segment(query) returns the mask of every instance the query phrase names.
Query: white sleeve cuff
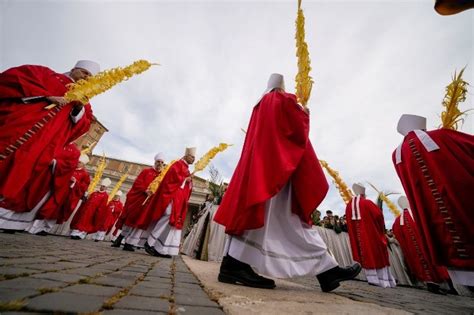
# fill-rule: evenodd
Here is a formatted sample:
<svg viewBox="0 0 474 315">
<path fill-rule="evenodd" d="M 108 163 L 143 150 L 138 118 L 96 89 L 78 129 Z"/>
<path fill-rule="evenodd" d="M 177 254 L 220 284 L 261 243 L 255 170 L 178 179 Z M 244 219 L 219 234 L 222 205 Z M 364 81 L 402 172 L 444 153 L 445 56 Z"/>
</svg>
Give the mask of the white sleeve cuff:
<svg viewBox="0 0 474 315">
<path fill-rule="evenodd" d="M 71 111 L 71 113 L 70 116 L 73 122 L 73 123 L 77 123 L 84 115 L 85 114 L 85 110 L 83 106 L 82 108 L 77 115 L 73 115 Z"/>
</svg>

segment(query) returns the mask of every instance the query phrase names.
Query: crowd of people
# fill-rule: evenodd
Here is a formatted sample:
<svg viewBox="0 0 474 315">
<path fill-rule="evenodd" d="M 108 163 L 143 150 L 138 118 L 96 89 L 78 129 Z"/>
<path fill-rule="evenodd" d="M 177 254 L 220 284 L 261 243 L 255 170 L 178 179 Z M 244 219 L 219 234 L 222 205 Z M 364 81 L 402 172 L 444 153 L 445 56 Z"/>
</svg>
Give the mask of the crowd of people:
<svg viewBox="0 0 474 315">
<path fill-rule="evenodd" d="M 321 220 L 321 213 L 319 210 L 315 210 L 311 217 L 312 222 L 314 226 L 320 226 L 325 228 L 334 230 L 336 233 L 347 232 L 347 223 L 345 214 L 341 216 L 333 215 L 333 212 L 331 210 L 327 210 L 325 216 Z"/>
<path fill-rule="evenodd" d="M 212 220 L 224 227 L 226 236 L 218 278 L 220 282 L 269 289 L 275 288 L 275 278 L 315 275 L 323 292 L 333 291 L 344 281 L 354 279 L 362 270 L 369 283 L 383 287 L 393 287 L 397 284 L 389 268 L 388 244 L 382 210 L 366 198 L 364 185 L 356 182 L 352 187 L 355 196 L 347 203 L 344 216 L 338 218 L 329 210 L 321 221 L 321 212 L 315 210 L 326 196 L 329 186 L 309 137 L 309 109 L 299 104 L 295 95 L 286 92 L 283 75 L 271 74 L 264 94 L 253 109 L 239 161 L 220 205 L 212 214 Z M 72 239 L 79 240 L 91 234 L 96 241 L 103 240 L 107 232 L 117 235 L 112 246 L 129 252 L 140 246 L 150 255 L 163 258 L 178 255 L 190 196 L 193 188 L 189 166 L 194 163 L 197 148 L 186 148 L 181 159 L 166 165 L 162 154 L 156 154 L 154 166 L 141 171 L 128 193 L 123 208 L 118 195 L 110 197 L 106 189 L 111 184 L 108 178 L 102 180 L 97 191 L 86 194 L 90 179 L 84 172 L 85 158 L 73 141 L 89 130 L 92 118 L 91 105 L 68 101 L 63 97 L 68 85 L 95 74 L 99 71 L 99 65 L 92 61 L 79 61 L 67 74 L 57 73 L 46 67 L 26 65 L 6 70 L 0 74 L 0 229 L 7 231 L 21 230 L 37 234 L 47 234 L 57 224 L 70 224 Z M 474 207 L 471 195 L 474 190 L 474 136 L 447 129 L 426 131 L 426 118 L 414 115 L 402 115 L 397 128 L 404 138 L 402 143 L 393 153 L 393 162 L 408 197 L 398 200 L 404 212 L 395 223 L 393 231 L 402 248 L 413 261 L 408 260 L 419 280 L 439 288 L 440 283 L 449 281 L 469 286 L 474 286 L 474 223 L 470 213 Z M 353 263 L 348 266 L 340 266 L 317 231 L 311 228 L 311 223 L 336 231 L 349 233 Z"/>
</svg>

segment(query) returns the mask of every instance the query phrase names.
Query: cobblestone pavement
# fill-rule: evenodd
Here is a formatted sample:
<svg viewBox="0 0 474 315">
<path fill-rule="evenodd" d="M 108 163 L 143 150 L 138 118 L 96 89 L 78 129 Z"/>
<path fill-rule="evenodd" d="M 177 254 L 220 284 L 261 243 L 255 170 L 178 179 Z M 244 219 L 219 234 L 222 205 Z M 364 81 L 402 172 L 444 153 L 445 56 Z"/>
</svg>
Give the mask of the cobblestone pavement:
<svg viewBox="0 0 474 315">
<path fill-rule="evenodd" d="M 110 247 L 111 242 L 95 242 L 88 240 L 77 241 L 58 236 L 36 236 L 23 233 L 10 234 L 0 233 L 0 314 L 33 313 L 86 313 L 121 314 L 224 314 L 218 304 L 211 300 L 203 290 L 199 282 L 179 257 L 167 259 L 153 257 L 140 250 L 133 252 L 126 252 L 120 249 Z"/>
<path fill-rule="evenodd" d="M 422 289 L 407 287 L 386 288 L 386 289 L 371 285 L 366 282 L 360 281 L 347 281 L 342 283 L 340 287 L 332 293 L 357 301 L 362 302 L 373 303 L 384 307 L 388 307 L 402 310 L 416 314 L 474 314 L 474 298 L 470 297 L 453 295 L 440 295 L 434 294 Z M 315 277 L 300 277 L 287 280 L 310 287 L 318 287 Z"/>
</svg>

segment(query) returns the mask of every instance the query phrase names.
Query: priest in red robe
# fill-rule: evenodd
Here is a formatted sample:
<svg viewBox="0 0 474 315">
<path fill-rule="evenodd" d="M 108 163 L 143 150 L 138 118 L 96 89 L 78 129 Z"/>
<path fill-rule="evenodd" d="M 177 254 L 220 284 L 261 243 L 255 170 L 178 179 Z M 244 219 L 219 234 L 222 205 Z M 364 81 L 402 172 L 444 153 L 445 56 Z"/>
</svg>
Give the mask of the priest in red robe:
<svg viewBox="0 0 474 315">
<path fill-rule="evenodd" d="M 69 184 L 69 192 L 64 203 L 60 206 L 58 219 L 57 220 L 57 224 L 62 224 L 68 220 L 80 206 L 82 203 L 82 199 L 85 195 L 89 186 L 90 182 L 90 176 L 86 169 L 85 170 L 85 166 L 89 161 L 89 157 L 85 154 L 81 154 L 78 164 L 72 175 L 71 180 Z"/>
<path fill-rule="evenodd" d="M 272 73 L 263 96 L 254 108 L 247 131 L 240 159 L 221 204 L 214 218 L 216 222 L 225 226 L 226 233 L 230 235 L 218 277 L 220 282 L 263 288 L 275 288 L 274 280 L 258 275 L 252 268 L 265 275 L 276 277 L 288 277 L 308 275 L 316 275 L 323 291 L 328 292 L 338 287 L 340 281 L 351 279 L 360 272 L 360 265 L 357 264 L 349 268 L 340 268 L 317 232 L 311 229 L 311 214 L 324 198 L 328 189 L 328 185 L 309 138 L 309 111 L 298 104 L 295 95 L 284 92 L 284 76 Z"/>
<path fill-rule="evenodd" d="M 71 238 L 76 240 L 83 239 L 89 234 L 91 234 L 101 230 L 105 222 L 107 215 L 107 211 L 108 195 L 106 191 L 107 187 L 111 185 L 111 180 L 108 178 L 104 178 L 101 182 L 99 190 L 90 195 L 87 200 L 78 210 L 71 223 Z"/>
<path fill-rule="evenodd" d="M 413 218 L 419 228 L 420 236 L 426 245 L 430 259 L 435 266 L 446 266 L 453 282 L 465 285 L 474 286 L 474 218 L 471 213 L 474 208 L 474 199 L 472 195 L 474 188 L 474 136 L 453 130 L 445 129 L 426 131 L 426 118 L 420 116 L 403 114 L 399 121 L 397 129 L 404 137 L 402 144 L 395 150 L 392 157 L 397 173 L 402 183 L 413 212 Z"/>
<path fill-rule="evenodd" d="M 188 201 L 191 195 L 192 189 L 192 181 L 188 166 L 194 163 L 196 148 L 186 148 L 183 158 L 173 163 L 164 176 L 157 190 L 150 198 L 146 204 L 140 216 L 135 221 L 135 227 L 130 232 L 125 239 L 125 243 L 135 245 L 144 246 L 146 251 L 151 255 L 159 257 L 165 257 L 169 258 L 173 255 L 178 255 L 181 238 L 182 229 L 188 206 Z"/>
<path fill-rule="evenodd" d="M 104 236 L 108 234 L 112 229 L 115 225 L 118 219 L 123 211 L 123 205 L 121 201 L 121 196 L 123 195 L 122 191 L 119 190 L 113 198 L 108 204 L 107 206 L 108 210 L 108 215 L 107 220 L 105 226 L 105 232 Z"/>
<path fill-rule="evenodd" d="M 164 164 L 164 155 L 160 152 L 155 155 L 154 160 L 154 166 L 149 168 L 143 169 L 137 177 L 127 195 L 123 211 L 115 225 L 114 236 L 119 231 L 121 232 L 114 241 L 111 247 L 120 247 L 123 240 L 131 231 L 133 228 L 138 227 L 136 223 L 140 218 L 143 212 L 145 199 L 153 194 L 149 189 L 150 183 L 159 175 Z M 125 250 L 133 250 L 133 244 L 125 244 Z"/>
<path fill-rule="evenodd" d="M 0 74 L 0 200 L 1 218 L 8 216 L 12 229 L 23 220 L 16 220 L 4 210 L 19 212 L 28 212 L 38 205 L 39 201 L 46 202 L 44 196 L 28 195 L 33 191 L 30 186 L 32 180 L 50 166 L 55 153 L 69 143 L 88 131 L 92 118 L 92 111 L 89 104 L 83 105 L 79 103 L 66 103 L 63 96 L 67 90 L 67 85 L 96 73 L 99 71 L 99 65 L 95 62 L 83 60 L 78 62 L 72 70 L 65 74 L 57 73 L 46 67 L 31 65 L 26 65 L 9 69 Z M 57 106 L 51 109 L 44 108 L 51 103 Z"/>
<path fill-rule="evenodd" d="M 50 196 L 46 202 L 40 208 L 36 215 L 35 221 L 25 230 L 32 234 L 46 235 L 53 227 L 60 215 L 60 209 L 70 192 L 70 182 L 73 174 L 79 162 L 80 155 L 80 151 L 74 143 L 70 143 L 56 154 L 51 165 L 51 169 L 45 169 L 43 173 L 39 174 L 32 180 L 31 187 L 32 191 L 29 196 L 33 195 L 35 192 L 41 196 L 50 190 Z"/>
<path fill-rule="evenodd" d="M 421 237 L 420 237 L 417 226 L 413 218 L 412 212 L 409 206 L 408 200 L 405 196 L 401 196 L 398 201 L 399 206 L 403 209 L 403 213 L 395 219 L 392 228 L 394 234 L 400 245 L 402 252 L 411 274 L 418 281 L 425 282 L 429 291 L 435 293 L 444 293 L 440 288 L 439 284 L 450 280 L 446 267 L 436 266 L 433 265 L 427 254 L 426 248 Z"/>
<path fill-rule="evenodd" d="M 347 204 L 345 213 L 346 217 L 353 259 L 361 264 L 366 276 L 367 280 L 370 284 L 376 285 L 384 288 L 397 286 L 395 280 L 389 269 L 390 264 L 389 261 L 387 239 L 385 235 L 385 224 L 382 210 L 365 197 L 365 187 L 359 183 L 355 183 L 352 188 L 354 192 L 357 196 L 352 198 L 350 202 Z"/>
</svg>

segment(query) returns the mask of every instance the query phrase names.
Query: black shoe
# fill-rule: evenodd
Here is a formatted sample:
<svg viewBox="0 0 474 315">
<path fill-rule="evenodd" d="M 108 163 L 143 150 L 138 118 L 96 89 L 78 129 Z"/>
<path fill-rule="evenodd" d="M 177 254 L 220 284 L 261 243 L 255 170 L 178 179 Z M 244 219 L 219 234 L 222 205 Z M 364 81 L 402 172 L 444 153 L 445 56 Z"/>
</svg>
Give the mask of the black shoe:
<svg viewBox="0 0 474 315">
<path fill-rule="evenodd" d="M 440 284 L 428 282 L 426 283 L 427 287 L 427 290 L 432 293 L 437 294 L 443 295 L 447 295 L 447 291 L 443 289 L 438 285 Z"/>
<path fill-rule="evenodd" d="M 146 242 L 144 245 L 144 248 L 146 252 L 150 255 L 155 256 L 157 256 L 158 252 Z"/>
<path fill-rule="evenodd" d="M 123 249 L 125 251 L 129 251 L 134 252 L 135 250 L 133 246 L 133 245 L 125 243 Z"/>
<path fill-rule="evenodd" d="M 154 247 L 152 247 L 146 242 L 144 246 L 145 251 L 150 255 L 157 257 L 165 258 L 169 258 L 173 257 L 171 255 L 163 254 L 159 253 Z"/>
<path fill-rule="evenodd" d="M 35 233 L 35 235 L 42 236 L 46 236 L 49 234 L 45 231 L 41 231 L 37 233 Z"/>
<path fill-rule="evenodd" d="M 114 243 L 110 246 L 113 247 L 119 248 L 121 245 L 122 241 L 124 238 L 124 236 L 123 235 L 119 235 L 114 241 L 111 242 Z"/>
<path fill-rule="evenodd" d="M 15 234 L 16 230 L 4 229 L 3 228 L 3 233 L 10 234 Z"/>
<path fill-rule="evenodd" d="M 96 239 L 95 241 L 94 239 L 94 242 L 98 242 L 100 241 Z"/>
<path fill-rule="evenodd" d="M 219 282 L 234 284 L 241 284 L 245 286 L 260 288 L 271 289 L 275 288 L 275 282 L 271 279 L 266 278 L 261 276 L 254 272 L 250 265 L 244 263 L 228 255 L 226 255 L 223 259 L 218 277 Z"/>
<path fill-rule="evenodd" d="M 352 266 L 346 268 L 342 268 L 338 266 L 322 273 L 316 276 L 320 284 L 322 292 L 329 292 L 339 287 L 341 281 L 350 280 L 355 278 L 360 272 L 362 268 L 361 268 L 361 264 L 357 263 Z"/>
<path fill-rule="evenodd" d="M 71 236 L 71 239 L 75 240 L 79 240 L 82 239 L 78 236 Z"/>
</svg>

